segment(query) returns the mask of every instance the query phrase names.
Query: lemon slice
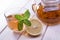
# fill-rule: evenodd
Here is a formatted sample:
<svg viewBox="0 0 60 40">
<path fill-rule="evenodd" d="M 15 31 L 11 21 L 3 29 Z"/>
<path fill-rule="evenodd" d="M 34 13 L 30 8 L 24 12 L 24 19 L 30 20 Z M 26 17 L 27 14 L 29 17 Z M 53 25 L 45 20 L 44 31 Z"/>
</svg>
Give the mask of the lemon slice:
<svg viewBox="0 0 60 40">
<path fill-rule="evenodd" d="M 42 25 L 38 20 L 34 19 L 32 19 L 31 22 L 32 25 L 30 26 L 26 26 L 26 29 L 27 33 L 33 36 L 37 36 L 37 35 L 41 34 L 42 30 Z"/>
</svg>

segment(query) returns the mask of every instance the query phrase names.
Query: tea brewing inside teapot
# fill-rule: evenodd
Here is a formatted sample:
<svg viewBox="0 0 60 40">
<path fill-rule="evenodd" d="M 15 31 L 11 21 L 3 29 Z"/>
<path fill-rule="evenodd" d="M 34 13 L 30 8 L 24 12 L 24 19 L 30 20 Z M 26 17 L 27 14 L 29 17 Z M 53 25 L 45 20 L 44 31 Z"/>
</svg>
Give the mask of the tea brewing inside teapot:
<svg viewBox="0 0 60 40">
<path fill-rule="evenodd" d="M 54 4 L 54 5 L 49 4 L 49 5 L 44 6 L 41 4 L 37 10 L 37 15 L 39 19 L 45 23 L 50 24 L 54 25 L 52 24 L 58 24 L 58 23 L 60 20 L 60 11 L 59 6 Z"/>
</svg>

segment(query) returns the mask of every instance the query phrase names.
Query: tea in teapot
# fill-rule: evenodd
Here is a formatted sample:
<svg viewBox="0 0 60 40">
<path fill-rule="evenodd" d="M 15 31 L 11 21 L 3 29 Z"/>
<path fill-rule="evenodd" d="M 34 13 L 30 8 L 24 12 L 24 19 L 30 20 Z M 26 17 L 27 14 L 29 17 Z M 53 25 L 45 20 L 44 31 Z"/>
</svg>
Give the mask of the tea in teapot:
<svg viewBox="0 0 60 40">
<path fill-rule="evenodd" d="M 40 19 L 44 22 L 50 24 L 55 24 L 60 21 L 60 9 L 53 6 L 51 7 L 44 7 L 44 9 L 42 5 L 41 4 L 37 10 L 37 14 L 39 19 Z"/>
<path fill-rule="evenodd" d="M 53 2 L 54 1 L 44 2 L 43 4 L 41 3 L 38 6 L 33 5 L 33 10 L 36 11 L 36 13 L 38 17 L 43 22 L 49 25 L 55 25 L 55 24 L 58 24 L 60 22 L 60 7 L 59 7 L 59 3 L 58 2 Z M 34 8 L 34 7 L 36 7 Z M 38 7 L 38 8 L 37 8 Z M 35 9 L 36 8 L 36 9 Z"/>
</svg>

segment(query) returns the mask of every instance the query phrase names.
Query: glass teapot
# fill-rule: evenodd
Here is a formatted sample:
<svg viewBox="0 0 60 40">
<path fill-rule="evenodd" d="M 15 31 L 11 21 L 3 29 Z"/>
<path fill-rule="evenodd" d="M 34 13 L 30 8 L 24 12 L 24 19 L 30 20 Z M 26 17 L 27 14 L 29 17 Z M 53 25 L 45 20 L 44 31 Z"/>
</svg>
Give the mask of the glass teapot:
<svg viewBox="0 0 60 40">
<path fill-rule="evenodd" d="M 44 23 L 48 25 L 55 25 L 60 23 L 60 6 L 59 8 L 60 4 L 59 6 L 59 0 L 40 0 L 42 1 L 35 0 L 35 4 L 32 5 L 32 8 L 33 10 L 36 14 L 39 19 Z M 37 3 L 37 1 L 38 1 L 38 2 Z"/>
</svg>

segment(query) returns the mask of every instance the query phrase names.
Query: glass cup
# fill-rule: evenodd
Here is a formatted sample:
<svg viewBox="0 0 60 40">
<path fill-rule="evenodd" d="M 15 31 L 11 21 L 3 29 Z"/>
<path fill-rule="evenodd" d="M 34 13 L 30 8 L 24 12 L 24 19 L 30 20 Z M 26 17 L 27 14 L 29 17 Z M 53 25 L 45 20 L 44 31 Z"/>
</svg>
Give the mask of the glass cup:
<svg viewBox="0 0 60 40">
<path fill-rule="evenodd" d="M 39 19 L 44 23 L 48 25 L 55 25 L 60 23 L 60 9 L 59 4 L 59 0 L 40 0 L 42 1 L 35 0 L 35 4 L 32 5 L 32 9 L 36 14 Z M 37 3 L 37 1 L 38 1 L 38 2 Z"/>
<path fill-rule="evenodd" d="M 7 10 L 5 13 L 5 15 L 7 22 L 8 27 L 14 32 L 17 33 L 23 33 L 21 32 L 25 31 L 25 25 L 23 23 L 23 27 L 22 30 L 19 31 L 18 28 L 18 20 L 14 17 L 17 13 L 19 15 L 23 15 L 23 13 L 28 9 L 24 7 L 20 10 L 16 9 L 17 10 L 10 9 L 12 10 Z"/>
</svg>

